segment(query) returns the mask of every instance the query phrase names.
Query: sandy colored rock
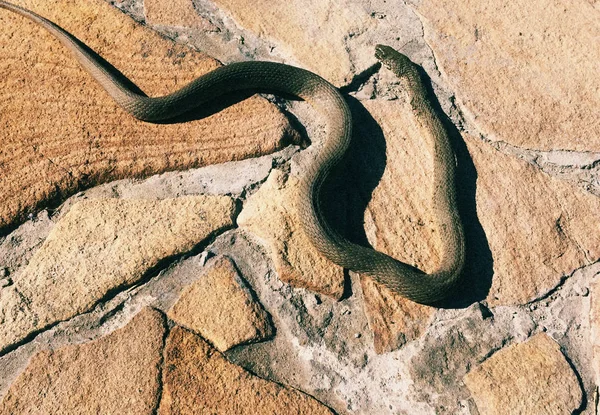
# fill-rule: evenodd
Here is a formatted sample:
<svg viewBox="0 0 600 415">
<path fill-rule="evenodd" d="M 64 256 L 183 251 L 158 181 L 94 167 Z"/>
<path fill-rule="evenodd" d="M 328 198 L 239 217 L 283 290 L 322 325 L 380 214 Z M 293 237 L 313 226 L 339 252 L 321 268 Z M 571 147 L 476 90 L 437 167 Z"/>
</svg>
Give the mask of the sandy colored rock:
<svg viewBox="0 0 600 415">
<path fill-rule="evenodd" d="M 271 248 L 276 270 L 280 279 L 297 287 L 306 288 L 339 299 L 344 294 L 344 278 L 343 269 L 322 257 L 312 246 L 300 226 L 300 220 L 297 213 L 297 193 L 298 179 L 293 176 L 289 176 L 281 170 L 274 169 L 259 190 L 249 198 L 237 220 L 238 225 L 243 229 L 265 240 Z"/>
<path fill-rule="evenodd" d="M 143 4 L 146 19 L 148 23 L 153 24 L 172 26 L 181 26 L 194 28 L 198 28 L 206 30 L 216 30 L 215 26 L 211 24 L 209 20 L 201 17 L 196 11 L 191 0 L 172 0 L 168 2 L 157 0 L 144 0 Z"/>
<path fill-rule="evenodd" d="M 222 352 L 242 343 L 256 342 L 272 337 L 274 331 L 267 313 L 253 296 L 251 292 L 237 271 L 231 260 L 226 257 L 220 257 L 213 263 L 208 271 L 185 289 L 178 300 L 168 312 L 168 316 L 177 323 L 201 335 Z"/>
<path fill-rule="evenodd" d="M 44 243 L 31 259 L 28 265 L 11 286 L 2 289 L 0 305 L 0 350 L 22 340 L 32 333 L 88 310 L 112 290 L 129 286 L 139 280 L 162 260 L 188 251 L 214 232 L 231 226 L 235 209 L 233 201 L 225 196 L 190 196 L 159 201 L 106 199 L 83 201 L 75 204 L 53 229 Z"/>
<path fill-rule="evenodd" d="M 590 323 L 590 338 L 589 340 L 592 347 L 592 359 L 593 373 L 595 373 L 595 379 L 596 385 L 600 385 L 600 280 L 597 276 L 596 279 L 592 284 L 590 288 L 590 311 L 589 315 Z"/>
<path fill-rule="evenodd" d="M 215 0 L 218 6 L 228 11 L 241 26 L 252 31 L 259 36 L 268 39 L 275 39 L 278 44 L 282 44 L 287 52 L 291 52 L 304 67 L 318 74 L 338 86 L 344 85 L 352 79 L 353 63 L 349 54 L 347 45 L 348 33 L 363 32 L 374 23 L 360 5 L 352 5 L 355 7 L 340 7 L 333 3 L 328 3 L 317 0 L 304 1 L 298 0 L 283 2 L 271 2 L 267 0 L 259 0 L 251 2 L 236 0 Z"/>
<path fill-rule="evenodd" d="M 425 38 L 434 50 L 437 65 L 456 94 L 462 110 L 487 137 L 523 147 L 547 150 L 562 149 L 600 151 L 600 119 L 597 115 L 600 104 L 600 69 L 597 63 L 600 59 L 600 49 L 597 45 L 600 34 L 600 20 L 592 2 L 585 0 L 570 1 L 566 0 L 514 1 L 509 3 L 499 0 L 485 2 L 424 0 L 413 2 L 424 23 Z"/>
<path fill-rule="evenodd" d="M 104 91 L 50 34 L 27 20 L 6 10 L 0 10 L 0 89 L 9 99 L 0 99 L 0 230 L 20 222 L 27 214 L 50 200 L 62 199 L 79 189 L 125 177 L 141 177 L 160 172 L 216 163 L 272 152 L 284 142 L 296 136 L 283 114 L 264 99 L 256 97 L 244 101 L 208 117 L 184 123 L 154 124 L 137 121 L 120 109 Z M 101 0 L 46 2 L 22 0 L 14 2 L 27 7 L 59 24 L 110 62 L 150 96 L 159 96 L 174 91 L 193 79 L 217 67 L 217 62 L 203 54 L 173 43 L 136 23 L 118 10 Z M 192 114 L 192 118 L 204 116 L 212 110 L 200 110 Z"/>
<path fill-rule="evenodd" d="M 160 366 L 162 362 L 162 350 L 165 331 L 164 320 L 160 313 L 151 309 L 144 309 L 124 327 L 98 340 L 79 345 L 69 345 L 53 351 L 49 350 L 39 352 L 31 360 L 28 366 L 12 385 L 0 404 L 0 414 L 107 414 L 111 413 L 134 414 L 149 414 L 158 406 Z"/>
<path fill-rule="evenodd" d="M 466 402 L 469 397 L 469 392 L 461 381 L 471 368 L 483 361 L 495 351 L 500 349 L 515 336 L 523 340 L 527 339 L 535 327 L 534 323 L 525 315 L 517 315 L 511 311 L 495 310 L 494 316 L 478 302 L 463 310 L 458 317 L 449 319 L 440 324 L 440 318 L 424 334 L 419 340 L 416 352 L 412 354 L 408 362 L 408 369 L 411 381 L 411 401 L 424 402 L 432 407 L 431 413 L 454 415 L 461 412 L 458 401 Z M 515 326 L 520 327 L 519 331 L 515 333 Z M 443 315 L 443 311 L 439 311 L 438 316 Z M 478 413 L 472 410 L 473 415 Z"/>
<path fill-rule="evenodd" d="M 510 346 L 497 352 L 465 376 L 464 381 L 470 391 L 479 411 L 483 415 L 505 414 L 509 413 L 561 415 L 571 413 L 581 405 L 582 392 L 577 378 L 561 351 L 560 346 L 544 333 L 539 333 L 525 342 Z"/>
<path fill-rule="evenodd" d="M 563 276 L 568 275 L 581 266 L 595 262 L 600 258 L 600 199 L 582 191 L 570 184 L 547 175 L 526 162 L 499 152 L 480 140 L 465 135 L 465 140 L 477 171 L 477 186 L 476 196 L 477 214 L 485 233 L 493 258 L 494 275 L 487 299 L 491 306 L 499 305 L 522 304 L 543 296 L 560 282 Z"/>
<path fill-rule="evenodd" d="M 370 328 L 373 332 L 373 340 L 375 352 L 381 354 L 397 350 L 409 341 L 419 338 L 432 321 L 435 312 L 435 308 L 421 305 L 407 300 L 365 277 L 361 279 L 361 283 L 365 301 L 364 305 Z"/>
<path fill-rule="evenodd" d="M 160 415 L 175 414 L 180 415 L 201 413 L 222 414 L 311 414 L 333 414 L 330 410 L 311 397 L 299 391 L 256 377 L 240 367 L 228 362 L 222 355 L 199 337 L 177 326 L 169 334 L 166 343 L 163 377 L 163 393 L 158 412 Z"/>
</svg>

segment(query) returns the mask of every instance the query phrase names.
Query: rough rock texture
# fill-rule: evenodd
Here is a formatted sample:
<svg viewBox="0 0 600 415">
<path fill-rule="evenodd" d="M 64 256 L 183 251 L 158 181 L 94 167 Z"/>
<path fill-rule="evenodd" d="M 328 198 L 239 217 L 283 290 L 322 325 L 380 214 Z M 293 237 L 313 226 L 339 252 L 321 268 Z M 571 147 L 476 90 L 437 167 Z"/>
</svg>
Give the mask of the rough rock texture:
<svg viewBox="0 0 600 415">
<path fill-rule="evenodd" d="M 191 196 L 182 198 L 157 201 L 112 199 L 83 201 L 73 206 L 52 231 L 40 249 L 36 252 L 23 272 L 15 278 L 14 284 L 1 290 L 2 300 L 0 304 L 0 350 L 22 340 L 29 335 L 59 321 L 65 320 L 88 310 L 97 302 L 113 290 L 128 286 L 140 280 L 150 270 L 166 258 L 189 251 L 216 231 L 232 225 L 235 207 L 231 198 L 223 196 Z"/>
<path fill-rule="evenodd" d="M 590 288 L 590 303 L 589 322 L 590 326 L 589 341 L 592 347 L 592 356 L 593 360 L 592 364 L 593 372 L 595 376 L 596 385 L 600 385 L 600 280 L 597 276 Z"/>
<path fill-rule="evenodd" d="M 600 59 L 600 49 L 596 47 L 600 31 L 600 20 L 592 2 L 585 0 L 572 1 L 564 0 L 521 0 L 508 3 L 500 0 L 486 2 L 421 0 L 413 2 L 417 11 L 422 17 L 426 39 L 433 49 L 438 66 L 458 98 L 463 111 L 480 130 L 491 139 L 504 141 L 522 147 L 548 150 L 557 149 L 600 151 L 600 121 L 596 111 L 600 104 L 600 74 L 597 63 Z"/>
<path fill-rule="evenodd" d="M 171 26 L 200 28 L 204 30 L 216 30 L 215 26 L 211 24 L 209 20 L 200 16 L 196 11 L 191 0 L 173 0 L 166 2 L 159 0 L 145 0 L 143 3 L 146 21 L 150 24 Z"/>
<path fill-rule="evenodd" d="M 73 57 L 46 31 L 7 10 L 0 10 L 0 89 L 9 99 L 0 100 L 1 145 L 0 150 L 0 231 L 17 223 L 41 204 L 70 195 L 80 188 L 125 177 L 140 177 L 159 172 L 222 162 L 271 152 L 284 141 L 296 136 L 282 113 L 264 99 L 252 98 L 207 117 L 216 107 L 191 113 L 191 123 L 153 124 L 137 121 L 120 109 L 96 82 L 82 70 Z M 217 67 L 217 62 L 203 54 L 173 43 L 139 25 L 122 13 L 100 0 L 80 2 L 64 0 L 53 4 L 29 0 L 14 1 L 52 20 L 73 34 L 114 65 L 150 96 L 164 95 L 181 87 L 193 79 Z"/>
<path fill-rule="evenodd" d="M 269 244 L 279 278 L 297 287 L 307 288 L 338 299 L 344 294 L 344 278 L 343 269 L 333 264 L 321 256 L 312 246 L 300 227 L 301 220 L 297 214 L 297 187 L 298 179 L 278 169 L 274 169 L 259 190 L 249 198 L 238 218 L 237 222 L 241 228 L 263 239 Z"/>
<path fill-rule="evenodd" d="M 237 271 L 231 260 L 225 257 L 219 257 L 208 270 L 184 291 L 179 299 L 168 312 L 168 316 L 177 323 L 199 334 L 213 344 L 218 350 L 222 352 L 240 344 L 260 341 L 272 336 L 274 331 L 268 315 L 254 297 Z"/>
<path fill-rule="evenodd" d="M 375 351 L 380 354 L 396 350 L 408 342 L 420 337 L 425 329 L 433 320 L 434 308 L 417 304 L 406 300 L 366 277 L 361 279 L 365 305 L 365 311 L 367 315 L 370 329 L 373 331 Z"/>
<path fill-rule="evenodd" d="M 329 409 L 314 399 L 298 391 L 259 378 L 239 367 L 230 363 L 217 351 L 199 337 L 179 327 L 175 327 L 170 333 L 166 341 L 165 360 L 165 369 L 163 373 L 163 393 L 158 413 L 162 415 L 171 414 L 194 414 L 200 411 L 213 414 L 254 414 L 258 413 L 281 414 L 333 414 Z"/>
<path fill-rule="evenodd" d="M 410 402 L 424 402 L 432 407 L 432 413 L 441 414 L 453 414 L 458 412 L 456 407 L 457 401 L 467 399 L 469 395 L 460 381 L 471 368 L 482 361 L 494 351 L 499 349 L 513 338 L 522 341 L 529 337 L 536 324 L 530 318 L 522 313 L 503 312 L 499 310 L 494 316 L 487 308 L 474 304 L 441 324 L 439 320 L 420 338 L 418 351 L 409 359 L 408 370 L 412 381 Z M 452 394 L 447 394 L 448 390 L 453 390 Z"/>
<path fill-rule="evenodd" d="M 560 346 L 543 332 L 525 342 L 510 346 L 496 353 L 465 376 L 464 381 L 471 392 L 479 411 L 483 415 L 505 414 L 510 413 L 559 415 L 571 413 L 581 405 L 582 393 L 578 379 L 560 350 Z"/>
<path fill-rule="evenodd" d="M 354 9 L 335 6 L 318 0 L 304 1 L 297 0 L 274 3 L 267 0 L 260 0 L 250 3 L 238 0 L 216 0 L 217 5 L 229 11 L 240 25 L 250 30 L 256 35 L 272 39 L 276 39 L 310 70 L 314 71 L 335 84 L 341 85 L 348 81 L 353 67 L 352 59 L 345 51 L 348 31 L 363 30 L 374 22 L 362 8 L 358 7 Z M 305 13 L 308 8 L 311 13 Z M 315 37 L 320 40 L 315 43 Z"/>
<path fill-rule="evenodd" d="M 36 248 L 40 246 L 48 235 L 54 224 L 49 216 L 48 211 L 42 211 L 32 218 L 32 220 L 25 223 L 0 242 L 0 269 L 4 269 L 5 274 L 9 274 L 26 265 L 33 254 Z"/>
<path fill-rule="evenodd" d="M 570 184 L 547 175 L 525 162 L 499 152 L 479 140 L 465 136 L 466 143 L 477 171 L 477 191 L 476 195 L 477 213 L 486 236 L 493 258 L 494 275 L 487 299 L 490 305 L 522 304 L 541 297 L 556 286 L 565 275 L 570 275 L 576 268 L 596 262 L 600 257 L 600 199 L 588 193 L 580 191 Z"/>
<path fill-rule="evenodd" d="M 331 2 L 295 0 L 275 3 L 261 0 L 250 3 L 238 0 L 218 0 L 214 2 L 192 1 L 198 14 L 208 19 L 217 29 L 201 27 L 197 30 L 171 30 L 161 26 L 170 36 L 197 45 L 200 50 L 208 50 L 223 61 L 231 62 L 240 60 L 240 56 L 256 60 L 273 60 L 306 68 L 322 76 L 337 86 L 346 85 L 362 75 L 373 71 L 374 57 L 374 45 L 378 43 L 402 45 L 413 53 L 421 60 L 426 60 L 425 67 L 437 73 L 431 51 L 422 38 L 422 28 L 420 20 L 407 3 L 355 0 L 342 0 Z M 162 8 L 170 7 L 169 15 L 178 15 L 181 21 L 187 21 L 189 6 L 182 6 L 179 0 Z M 148 0 L 155 3 L 161 0 Z M 131 3 L 136 0 L 124 0 Z"/>
<path fill-rule="evenodd" d="M 31 360 L 27 368 L 12 385 L 8 393 L 0 403 L 0 414 L 97 414 L 101 413 L 144 414 L 150 413 L 157 407 L 160 369 L 165 331 L 164 320 L 161 313 L 151 309 L 145 309 L 133 318 L 126 326 L 101 339 L 80 345 L 70 345 L 54 350 L 48 350 L 37 353 Z"/>
</svg>

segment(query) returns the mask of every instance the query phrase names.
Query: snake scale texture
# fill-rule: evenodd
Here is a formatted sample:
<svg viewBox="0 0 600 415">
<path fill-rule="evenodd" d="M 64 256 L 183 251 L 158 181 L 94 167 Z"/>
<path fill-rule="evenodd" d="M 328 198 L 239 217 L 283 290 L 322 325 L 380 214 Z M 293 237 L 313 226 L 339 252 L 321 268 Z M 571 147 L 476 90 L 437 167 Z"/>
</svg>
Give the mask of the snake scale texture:
<svg viewBox="0 0 600 415">
<path fill-rule="evenodd" d="M 8 9 L 33 21 L 53 34 L 73 55 L 123 109 L 138 119 L 151 122 L 170 119 L 230 92 L 243 90 L 276 92 L 295 96 L 308 102 L 327 122 L 325 138 L 321 143 L 313 143 L 318 149 L 317 154 L 308 164 L 299 189 L 299 213 L 304 231 L 315 248 L 329 260 L 350 270 L 369 276 L 392 291 L 418 303 L 431 304 L 446 298 L 457 283 L 464 264 L 465 248 L 462 224 L 457 213 L 455 189 L 455 159 L 446 131 L 429 101 L 417 66 L 406 57 L 390 47 L 380 45 L 376 46 L 376 56 L 382 64 L 406 81 L 411 105 L 417 119 L 434 137 L 434 188 L 432 201 L 443 246 L 438 268 L 429 274 L 373 249 L 350 242 L 328 224 L 320 208 L 320 193 L 324 181 L 345 153 L 352 135 L 352 120 L 348 105 L 338 90 L 328 82 L 314 73 L 288 65 L 269 62 L 240 62 L 221 67 L 198 78 L 179 90 L 163 97 L 152 98 L 137 93 L 106 69 L 89 50 L 70 34 L 52 22 L 28 10 L 0 0 L 0 8 Z"/>
</svg>

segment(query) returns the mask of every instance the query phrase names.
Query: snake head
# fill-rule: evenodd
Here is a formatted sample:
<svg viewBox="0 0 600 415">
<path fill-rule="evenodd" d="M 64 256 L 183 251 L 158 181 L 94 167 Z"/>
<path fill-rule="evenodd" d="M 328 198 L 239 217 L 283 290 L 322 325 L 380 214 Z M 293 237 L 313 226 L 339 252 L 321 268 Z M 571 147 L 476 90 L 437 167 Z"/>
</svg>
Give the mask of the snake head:
<svg viewBox="0 0 600 415">
<path fill-rule="evenodd" d="M 389 46 L 378 44 L 375 48 L 375 57 L 387 68 L 393 72 L 399 77 L 403 77 L 416 71 L 416 66 L 408 57 L 392 48 Z"/>
</svg>

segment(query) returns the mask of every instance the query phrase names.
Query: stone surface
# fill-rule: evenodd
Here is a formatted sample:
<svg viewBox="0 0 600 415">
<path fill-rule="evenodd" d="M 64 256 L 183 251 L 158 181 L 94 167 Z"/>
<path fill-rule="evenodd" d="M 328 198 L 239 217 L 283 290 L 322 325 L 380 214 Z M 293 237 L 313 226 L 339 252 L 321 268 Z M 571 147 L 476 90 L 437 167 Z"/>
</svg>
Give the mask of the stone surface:
<svg viewBox="0 0 600 415">
<path fill-rule="evenodd" d="M 497 352 L 465 376 L 464 381 L 470 391 L 479 411 L 483 415 L 514 413 L 559 415 L 571 413 L 581 405 L 582 393 L 578 379 L 560 350 L 560 346 L 547 335 L 541 332 L 525 342 L 510 346 Z"/>
<path fill-rule="evenodd" d="M 469 393 L 461 382 L 465 374 L 474 366 L 515 337 L 523 342 L 535 327 L 535 323 L 523 313 L 499 310 L 494 315 L 487 309 L 476 303 L 457 315 L 447 310 L 451 317 L 441 318 L 442 324 L 439 320 L 420 338 L 418 349 L 408 362 L 408 369 L 412 383 L 410 387 L 411 395 L 407 400 L 426 403 L 432 407 L 431 413 L 440 414 L 453 414 L 460 413 L 457 407 L 457 402 L 468 399 Z"/>
<path fill-rule="evenodd" d="M 348 32 L 359 32 L 375 23 L 361 4 L 354 4 L 354 8 L 316 0 L 304 1 L 297 0 L 275 3 L 264 0 L 260 0 L 250 3 L 238 0 L 217 0 L 216 4 L 229 12 L 239 24 L 260 37 L 273 40 L 277 43 L 282 44 L 284 49 L 292 53 L 298 61 L 302 62 L 302 66 L 317 73 L 340 87 L 351 79 L 354 62 L 347 49 Z M 318 42 L 314 42 L 316 37 L 320 38 Z"/>
<path fill-rule="evenodd" d="M 158 405 L 158 392 L 163 343 L 165 332 L 164 319 L 160 313 L 151 309 L 145 309 L 136 316 L 123 328 L 116 331 L 101 339 L 80 345 L 70 345 L 54 350 L 41 351 L 32 358 L 28 366 L 12 385 L 8 393 L 0 403 L 0 414 L 86 414 L 111 413 L 146 414 L 151 413 Z"/>
<path fill-rule="evenodd" d="M 309 289 L 338 299 L 344 294 L 344 278 L 343 269 L 333 264 L 321 256 L 312 246 L 300 227 L 300 220 L 297 215 L 297 191 L 298 179 L 278 169 L 274 169 L 259 190 L 249 198 L 238 218 L 237 222 L 240 227 L 264 240 L 270 247 L 276 270 L 280 279 L 295 286 Z"/>
<path fill-rule="evenodd" d="M 253 296 L 247 285 L 237 271 L 231 260 L 226 257 L 219 257 L 202 276 L 184 290 L 181 296 L 168 312 L 168 316 L 178 324 L 187 328 L 201 335 L 222 352 L 240 344 L 260 341 L 272 337 L 274 331 L 266 312 Z"/>
<path fill-rule="evenodd" d="M 217 30 L 215 26 L 211 24 L 209 20 L 201 17 L 196 11 L 191 0 L 173 0 L 166 2 L 159 0 L 145 0 L 143 4 L 146 21 L 150 24 L 156 25 L 179 26 L 197 28 L 204 30 Z"/>
<path fill-rule="evenodd" d="M 541 297 L 556 286 L 565 275 L 570 275 L 576 268 L 596 262 L 600 257 L 600 199 L 576 188 L 572 185 L 547 175 L 524 161 L 505 155 L 479 140 L 465 135 L 465 140 L 477 172 L 477 185 L 476 196 L 477 214 L 484 230 L 492 254 L 494 275 L 487 299 L 490 305 L 522 304 Z"/>
<path fill-rule="evenodd" d="M 54 228 L 42 246 L 34 255 L 21 275 L 15 278 L 13 285 L 2 289 L 0 307 L 0 350 L 22 340 L 31 334 L 59 321 L 65 320 L 88 310 L 111 291 L 129 286 L 143 278 L 145 274 L 165 259 L 189 251 L 203 240 L 217 231 L 232 225 L 235 207 L 231 198 L 223 196 L 190 196 L 181 198 L 158 201 L 106 199 L 85 201 L 75 204 Z"/>
<path fill-rule="evenodd" d="M 364 307 L 368 318 L 370 328 L 373 332 L 374 348 L 376 352 L 380 354 L 390 352 L 421 336 L 427 327 L 433 320 L 435 308 L 421 305 L 408 301 L 364 276 L 361 281 L 365 303 Z"/>
<path fill-rule="evenodd" d="M 595 378 L 596 385 L 600 385 L 600 280 L 597 276 L 590 288 L 590 303 L 589 322 L 590 326 L 589 341 L 592 348 L 592 367 Z"/>
<path fill-rule="evenodd" d="M 432 175 L 433 167 L 432 149 L 434 141 L 429 131 L 419 124 L 410 110 L 410 104 L 403 99 L 388 100 L 381 99 L 361 102 L 380 128 L 385 142 L 380 141 L 366 134 L 356 146 L 361 148 L 361 154 L 353 160 L 355 174 L 364 173 L 368 180 L 356 180 L 365 198 L 371 196 L 365 212 L 365 233 L 374 248 L 428 272 L 432 271 L 437 265 L 441 243 L 438 236 L 436 220 L 431 200 L 433 191 Z M 380 175 L 376 188 L 369 187 L 375 177 Z M 359 134 L 364 124 L 357 120 Z M 373 148 L 365 157 L 370 142 Z"/>
<path fill-rule="evenodd" d="M 352 88 L 359 87 L 365 75 L 375 71 L 374 45 L 381 43 L 400 46 L 419 62 L 423 62 L 428 72 L 438 75 L 432 52 L 422 37 L 422 25 L 420 19 L 407 3 L 381 1 L 345 0 L 324 3 L 316 0 L 305 1 L 295 0 L 275 3 L 262 0 L 249 3 L 238 0 L 218 0 L 214 2 L 193 2 L 198 14 L 207 17 L 221 30 L 217 33 L 193 33 L 185 37 L 186 42 L 190 41 L 201 50 L 209 50 L 222 61 L 231 62 L 239 60 L 241 54 L 245 59 L 277 61 L 301 67 L 313 71 L 339 87 L 358 81 Z"/>
<path fill-rule="evenodd" d="M 545 0 L 531 1 L 521 0 L 508 3 L 498 0 L 487 2 L 422 0 L 412 2 L 423 20 L 425 37 L 435 52 L 437 65 L 460 102 L 462 111 L 490 139 L 504 141 L 521 147 L 547 150 L 560 149 L 600 151 L 600 121 L 596 111 L 600 104 L 600 69 L 596 63 L 600 58 L 600 49 L 596 47 L 600 31 L 598 12 L 591 1 Z"/>
<path fill-rule="evenodd" d="M 593 149 L 579 139 L 597 143 L 594 120 L 583 124 L 597 101 L 584 99 L 598 89 L 594 75 L 587 75 L 588 92 L 573 84 L 572 73 L 590 70 L 590 61 L 577 61 L 590 42 L 568 51 L 556 46 L 551 35 L 560 31 L 562 46 L 593 34 L 571 9 L 560 23 L 547 20 L 561 3 L 544 0 L 509 5 L 489 18 L 493 4 L 439 3 L 444 18 L 429 20 L 437 12 L 428 0 L 407 3 L 357 0 L 333 2 L 249 3 L 232 0 L 202 1 L 108 0 L 163 35 L 229 62 L 258 59 L 281 61 L 312 69 L 340 85 L 347 82 L 359 145 L 353 149 L 356 172 L 345 169 L 340 176 L 349 189 L 329 194 L 334 210 L 353 239 L 367 242 L 426 269 L 436 265 L 437 246 L 429 210 L 429 151 L 404 102 L 403 85 L 374 63 L 373 44 L 385 42 L 403 51 L 428 72 L 442 107 L 465 136 L 472 157 L 458 134 L 459 153 L 460 186 L 469 236 L 467 292 L 476 284 L 486 288 L 474 300 L 485 300 L 490 309 L 468 300 L 431 311 L 397 299 L 365 278 L 349 273 L 341 300 L 281 283 L 265 251 L 250 233 L 235 229 L 218 236 L 205 250 L 229 256 L 273 319 L 278 331 L 273 340 L 237 346 L 225 352 L 228 360 L 267 380 L 302 390 L 342 414 L 480 414 L 462 377 L 508 344 L 520 343 L 541 330 L 558 341 L 573 371 L 577 372 L 588 402 L 581 415 L 595 412 L 596 378 L 588 320 L 596 289 L 591 284 L 600 264 L 597 260 L 596 199 L 567 184 L 571 182 L 600 196 L 598 153 L 569 151 L 576 146 Z M 18 19 L 9 33 L 0 32 L 0 51 L 15 48 L 15 55 L 0 55 L 1 69 L 19 59 L 35 65 L 23 67 L 22 74 L 45 74 L 35 87 L 16 85 L 35 99 L 22 108 L 42 108 L 54 103 L 40 95 L 55 75 L 67 74 L 80 84 L 59 84 L 55 96 L 69 96 L 64 115 L 58 111 L 33 114 L 45 123 L 30 128 L 19 143 L 54 143 L 55 147 L 42 149 L 53 162 L 58 141 L 36 136 L 35 131 L 51 131 L 46 114 L 61 123 L 94 112 L 108 120 L 106 126 L 86 120 L 85 128 L 102 127 L 102 136 L 91 143 L 73 140 L 72 149 L 99 154 L 93 144 L 108 142 L 114 129 L 120 148 L 102 154 L 141 154 L 137 143 L 155 143 L 159 160 L 187 168 L 190 158 L 208 160 L 220 143 L 204 141 L 203 153 L 176 143 L 174 161 L 164 139 L 177 143 L 186 124 L 158 126 L 172 129 L 163 137 L 147 126 L 133 128 L 123 124 L 101 92 L 89 95 L 98 107 L 80 105 L 93 84 L 67 55 L 61 62 L 48 59 L 65 51 Z M 173 172 L 139 182 L 136 177 L 106 184 L 70 199 L 55 211 L 66 195 L 57 193 L 46 213 L 32 215 L 25 225 L 6 237 L 0 231 L 0 270 L 8 268 L 8 279 L 0 280 L 0 304 L 9 300 L 34 251 L 59 219 L 81 197 L 163 198 L 202 193 L 234 195 L 245 202 L 273 168 L 292 172 L 288 184 L 303 173 L 301 159 L 311 158 L 311 149 L 289 157 L 277 157 L 233 167 L 217 165 L 201 174 Z M 138 283 L 114 287 L 91 311 L 79 314 L 17 344 L 21 346 L 0 353 L 0 400 L 36 351 L 94 339 L 122 325 L 146 304 L 167 311 L 185 288 L 200 276 L 207 256 L 194 252 L 175 261 L 162 261 Z M 108 7 L 93 21 L 84 13 L 64 16 L 91 36 L 83 38 L 120 68 L 141 76 L 133 80 L 151 94 L 175 88 L 169 81 L 179 60 L 184 71 L 203 67 L 203 56 L 190 51 L 184 58 L 180 46 L 154 47 L 169 41 L 133 36 Z M 479 48 L 503 54 L 501 49 L 532 51 L 531 60 L 513 65 L 529 73 L 522 79 L 509 64 L 499 68 L 496 57 L 479 54 Z M 286 103 L 313 142 L 323 126 L 306 103 Z M 103 4 L 62 0 L 52 5 L 28 3 L 60 21 L 62 9 L 105 9 Z M 280 225 L 268 209 L 284 211 L 290 198 L 277 199 L 277 186 L 273 186 L 274 201 L 263 195 L 266 230 Z M 454 35 L 475 22 L 471 12 L 482 13 L 476 20 L 477 43 L 446 50 L 440 44 L 461 42 Z M 253 132 L 232 124 L 228 152 L 259 151 L 234 140 L 248 140 Z M 198 389 L 181 387 L 171 387 L 170 402 L 195 402 Z M 128 171 L 156 171 L 156 157 L 139 168 L 137 155 Z M 314 271 L 309 260 L 300 271 L 317 287 L 331 277 L 311 281 Z M 514 42 L 515 30 L 546 50 Z M 5 100 L 0 101 L 0 130 L 6 129 Z M 217 131 L 210 118 L 201 133 L 200 139 Z M 299 222 L 289 216 L 283 224 L 284 234 Z M 80 171 L 56 164 L 56 175 Z M 36 60 L 37 49 L 51 46 L 51 52 Z M 211 24 L 202 27 L 190 5 Z M 1 87 L 10 86 L 12 71 L 0 80 Z M 6 87 L 3 92 L 11 99 L 19 94 Z M 132 42 L 124 58 L 117 53 Z M 526 19 L 531 31 L 517 27 Z M 114 20 L 94 32 L 107 17 Z M 301 240 L 292 252 L 305 250 Z M 538 81 L 549 86 L 540 94 Z M 361 114 L 361 101 L 371 114 Z M 8 14 L 0 10 L 1 25 Z M 600 2 L 590 2 L 598 13 Z M 34 177 L 35 186 L 47 185 Z M 252 117 L 241 112 L 232 117 Z M 552 64 L 558 70 L 547 75 Z"/>
<path fill-rule="evenodd" d="M 285 160 L 295 152 L 295 147 L 291 146 L 274 154 L 255 158 L 229 162 L 183 171 L 167 172 L 141 180 L 137 179 L 125 179 L 104 184 L 80 193 L 89 199 L 104 198 L 143 199 L 157 200 L 192 195 L 228 195 L 238 198 L 265 180 L 271 171 L 273 163 L 279 161 L 279 157 Z M 62 210 L 79 199 L 75 197 L 70 199 L 61 206 Z M 274 155 L 277 161 L 273 160 Z"/>
<path fill-rule="evenodd" d="M 282 283 L 272 269 L 272 262 L 265 260 L 269 255 L 253 237 L 238 228 L 217 239 L 208 249 L 216 254 L 231 256 L 242 274 L 252 286 L 261 302 L 272 316 L 277 332 L 272 340 L 234 348 L 225 353 L 229 360 L 247 369 L 260 377 L 299 389 L 324 402 L 339 414 L 351 412 L 348 402 L 357 412 L 385 413 L 389 405 L 404 401 L 404 395 L 395 395 L 389 399 L 382 398 L 388 385 L 398 378 L 398 369 L 393 362 L 406 360 L 393 354 L 375 356 L 372 348 L 373 340 L 363 309 L 363 302 L 360 289 L 353 295 L 337 300 L 306 290 L 293 289 L 290 285 Z M 360 284 L 358 276 L 350 276 L 353 287 Z"/>
<path fill-rule="evenodd" d="M 4 268 L 9 274 L 13 273 L 21 267 L 25 266 L 38 247 L 42 244 L 53 227 L 54 223 L 49 216 L 48 211 L 45 210 L 40 212 L 29 221 L 28 221 L 14 231 L 7 237 L 3 240 L 0 240 L 0 269 Z"/>
<path fill-rule="evenodd" d="M 158 413 L 162 415 L 171 414 L 194 414 L 200 411 L 215 414 L 253 414 L 257 413 L 306 414 L 333 414 L 330 410 L 313 398 L 298 391 L 259 378 L 239 367 L 230 363 L 217 351 L 199 337 L 179 327 L 175 327 L 169 334 L 166 343 L 163 377 L 163 392 Z"/>
<path fill-rule="evenodd" d="M 97 83 L 82 69 L 71 55 L 47 32 L 25 19 L 6 10 L 0 10 L 0 89 L 9 99 L 0 99 L 0 124 L 2 131 L 0 151 L 0 230 L 13 226 L 41 205 L 64 198 L 79 189 L 125 177 L 139 177 L 169 170 L 183 169 L 253 156 L 270 152 L 296 135 L 282 113 L 264 99 L 255 97 L 208 116 L 216 107 L 199 110 L 191 114 L 192 121 L 183 123 L 154 124 L 137 121 L 120 109 Z M 217 67 L 217 62 L 203 54 L 173 43 L 134 22 L 125 15 L 101 0 L 80 2 L 64 0 L 53 4 L 24 0 L 16 2 L 50 19 L 77 37 L 115 66 L 150 96 L 164 95 L 181 87 L 193 79 Z"/>
</svg>

